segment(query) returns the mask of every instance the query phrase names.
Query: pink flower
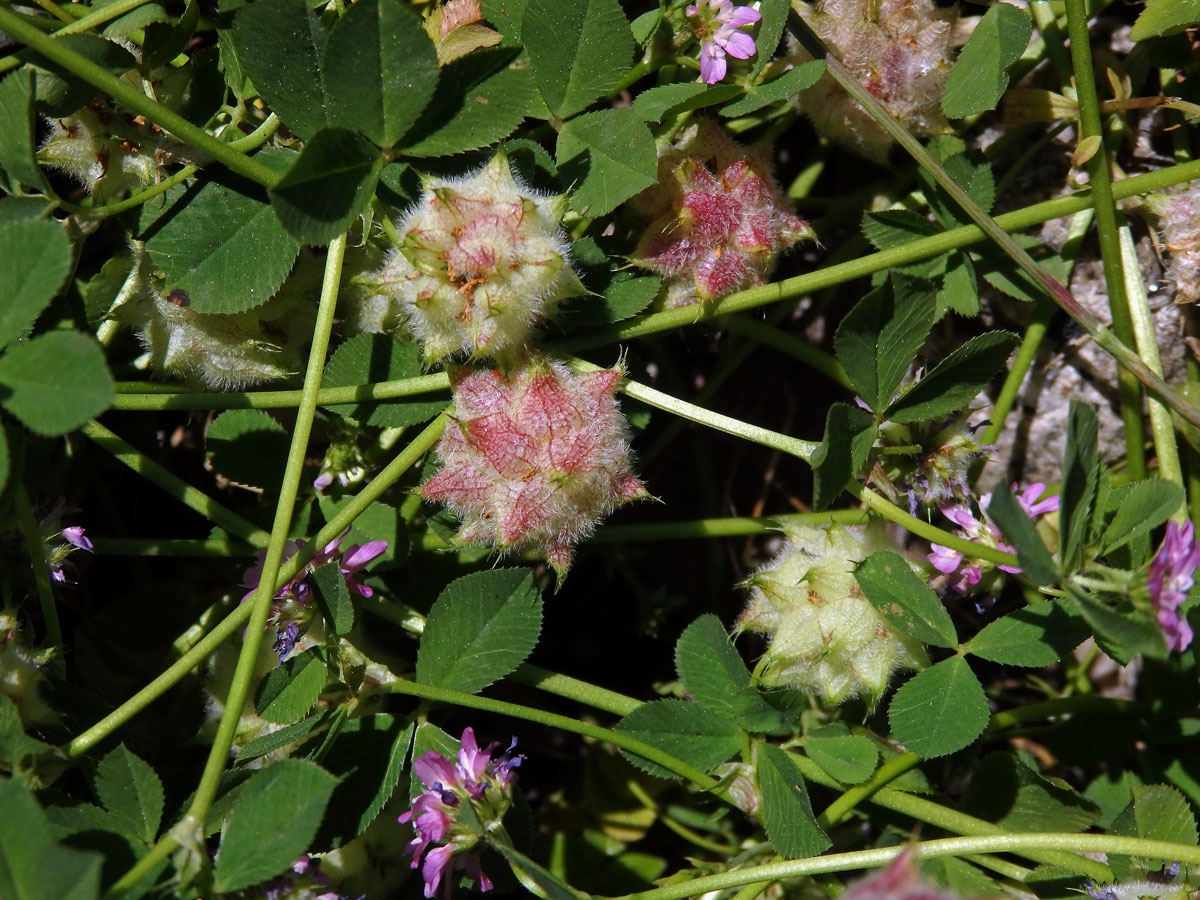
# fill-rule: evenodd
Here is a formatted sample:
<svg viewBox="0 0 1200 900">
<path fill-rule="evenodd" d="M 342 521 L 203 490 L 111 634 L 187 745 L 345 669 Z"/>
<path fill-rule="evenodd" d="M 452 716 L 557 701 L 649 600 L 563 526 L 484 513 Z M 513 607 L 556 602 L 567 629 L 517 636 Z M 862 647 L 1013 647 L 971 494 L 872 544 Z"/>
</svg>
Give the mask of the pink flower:
<svg viewBox="0 0 1200 900">
<path fill-rule="evenodd" d="M 1019 503 L 1028 516 L 1033 517 L 1050 512 L 1058 512 L 1060 508 L 1060 497 L 1056 495 L 1049 496 L 1039 500 L 1045 492 L 1046 488 L 1045 483 L 1037 482 L 1030 485 L 1018 494 L 1017 498 Z M 1019 486 L 1017 482 L 1013 482 L 1010 487 L 1015 494 Z"/>
<path fill-rule="evenodd" d="M 689 5 L 686 9 L 686 16 L 698 19 L 691 25 L 697 37 L 701 42 L 700 63 L 702 80 L 707 84 L 715 84 L 725 77 L 727 69 L 726 54 L 739 59 L 747 59 L 756 53 L 756 46 L 753 37 L 735 29 L 753 24 L 761 18 L 760 13 L 748 7 L 735 7 L 731 0 L 699 0 L 698 4 Z"/>
<path fill-rule="evenodd" d="M 1195 539 L 1193 522 L 1189 521 L 1182 525 L 1172 520 L 1167 525 L 1163 543 L 1150 565 L 1147 583 L 1156 612 L 1156 616 L 1170 651 L 1182 651 L 1190 645 L 1194 635 L 1180 608 L 1195 583 L 1195 571 L 1200 565 L 1200 546 Z"/>
<path fill-rule="evenodd" d="M 342 556 L 339 566 L 344 582 L 351 593 L 368 598 L 373 595 L 372 589 L 360 583 L 356 577 L 358 572 L 387 550 L 387 541 L 373 541 L 361 546 L 353 545 L 342 554 L 340 545 L 350 532 L 348 527 L 339 537 L 328 543 L 314 555 L 313 559 L 275 593 L 269 622 L 276 630 L 276 639 L 273 646 L 281 664 L 293 650 L 301 635 L 301 625 L 307 623 L 312 614 L 308 601 L 311 590 L 309 576 L 322 565 Z M 242 600 L 248 600 L 258 588 L 262 575 L 266 552 L 258 551 L 255 565 L 244 572 L 241 585 L 248 589 Z M 304 541 L 289 540 L 285 545 L 282 561 L 287 561 L 306 545 Z"/>
<path fill-rule="evenodd" d="M 947 582 L 952 590 L 963 596 L 980 583 L 984 574 L 993 565 L 977 560 L 968 560 L 962 552 L 931 543 L 931 551 L 926 558 L 936 570 L 948 576 Z M 964 505 L 947 505 L 941 507 L 941 513 L 957 527 L 956 534 L 968 540 L 1009 553 L 1015 553 L 1014 548 L 1003 541 L 1003 536 L 995 525 L 984 519 L 977 518 L 970 508 Z M 1018 502 L 1030 517 L 1058 511 L 1061 498 L 1056 496 L 1040 499 L 1045 491 L 1045 484 L 1033 483 L 1017 495 Z M 995 567 L 1010 574 L 1020 574 L 1021 568 L 1014 566 L 1000 565 Z M 980 508 L 987 509 L 991 494 L 984 494 L 979 501 Z M 1019 484 L 1012 483 L 1012 489 L 1016 494 Z"/>
<path fill-rule="evenodd" d="M 340 568 L 344 580 L 351 593 L 356 593 L 365 598 L 373 597 L 373 590 L 357 581 L 353 576 L 369 563 L 387 551 L 388 545 L 386 541 L 376 540 L 361 546 L 353 545 L 345 551 L 341 561 Z"/>
<path fill-rule="evenodd" d="M 463 869 L 482 893 L 490 890 L 494 883 L 482 872 L 478 854 L 478 845 L 484 832 L 499 826 L 511 803 L 515 771 L 525 757 L 513 754 L 515 738 L 505 752 L 493 757 L 498 741 L 479 749 L 472 727 L 463 730 L 457 761 L 452 761 L 434 751 L 428 751 L 413 763 L 413 770 L 424 786 L 424 790 L 413 801 L 412 808 L 397 819 L 402 823 L 411 822 L 416 833 L 409 845 L 413 868 L 421 867 L 425 898 L 433 897 L 447 872 L 456 866 Z M 461 816 L 464 804 L 472 805 L 472 816 Z M 447 880 L 444 894 L 449 898 L 451 882 Z"/>
</svg>

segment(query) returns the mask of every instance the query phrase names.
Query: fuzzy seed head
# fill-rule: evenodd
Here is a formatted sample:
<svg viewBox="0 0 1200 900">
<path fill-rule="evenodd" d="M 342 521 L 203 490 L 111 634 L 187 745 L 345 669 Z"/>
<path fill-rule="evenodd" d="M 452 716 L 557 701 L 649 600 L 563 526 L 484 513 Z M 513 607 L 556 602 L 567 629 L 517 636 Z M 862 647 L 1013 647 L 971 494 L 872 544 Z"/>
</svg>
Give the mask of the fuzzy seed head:
<svg viewBox="0 0 1200 900">
<path fill-rule="evenodd" d="M 1200 300 L 1200 182 L 1184 192 L 1173 196 L 1161 204 L 1162 212 L 1160 219 L 1163 242 L 1171 257 L 1166 270 L 1166 278 L 1175 284 L 1175 303 L 1193 303 Z"/>
<path fill-rule="evenodd" d="M 478 173 L 460 179 L 429 179 L 418 205 L 396 228 L 402 240 L 372 281 L 373 292 L 364 302 L 378 309 L 398 312 L 423 344 L 426 361 L 433 362 L 458 353 L 474 358 L 513 354 L 528 344 L 534 324 L 552 315 L 560 299 L 587 293 L 570 264 L 566 241 L 558 229 L 565 207 L 562 197 L 539 195 L 517 182 L 504 155 L 498 155 Z M 369 318 L 387 319 L 383 311 Z"/>
<path fill-rule="evenodd" d="M 788 210 L 786 201 L 770 173 L 770 160 L 764 153 L 734 144 L 715 125 L 706 122 L 686 130 L 681 140 L 659 157 L 659 181 L 632 201 L 633 208 L 651 221 L 631 258 L 636 263 L 665 277 L 667 307 L 676 307 L 709 302 L 743 288 L 764 283 L 778 256 L 800 240 L 816 238 L 811 228 Z"/>
<path fill-rule="evenodd" d="M 38 154 L 38 162 L 58 169 L 81 182 L 97 204 L 118 195 L 151 184 L 155 181 L 155 164 L 152 152 L 142 152 L 136 147 L 112 138 L 93 112 L 83 109 L 74 115 L 60 120 L 50 120 L 50 133 Z"/>
<path fill-rule="evenodd" d="M 863 595 L 852 572 L 858 563 L 877 550 L 892 549 L 880 530 L 833 525 L 821 528 L 800 526 L 788 531 L 789 540 L 776 558 L 761 568 L 746 582 L 751 598 L 736 627 L 768 636 L 763 684 L 805 690 L 833 707 L 860 695 L 873 705 L 884 692 L 894 671 L 921 668 L 929 664 L 922 645 L 913 638 L 892 629 Z"/>
<path fill-rule="evenodd" d="M 951 44 L 957 13 L 954 8 L 937 9 L 931 0 L 820 0 L 811 11 L 802 6 L 802 14 L 810 27 L 884 107 L 915 135 L 946 133 L 950 128 L 939 107 L 951 66 Z M 797 103 L 820 133 L 877 162 L 885 162 L 892 139 L 829 75 L 825 73 L 816 86 L 797 95 Z M 807 53 L 797 47 L 797 62 L 812 59 Z"/>
<path fill-rule="evenodd" d="M 199 313 L 192 308 L 186 291 L 161 291 L 147 254 L 135 247 L 135 266 L 121 294 L 126 298 L 110 314 L 136 330 L 148 354 L 153 371 L 219 390 L 232 390 L 285 378 L 301 370 L 300 350 L 311 336 L 315 315 L 314 295 L 323 263 L 313 255 L 302 255 L 295 271 L 273 299 L 251 310 L 229 315 Z"/>
<path fill-rule="evenodd" d="M 597 522 L 621 505 L 648 495 L 632 471 L 627 426 L 613 395 L 624 373 L 619 368 L 576 374 L 557 362 L 536 358 L 510 373 L 459 369 L 451 372 L 455 419 L 442 436 L 436 452 L 443 469 L 421 488 L 425 499 L 443 503 L 460 515 L 463 524 L 457 536 L 458 543 L 490 545 L 501 551 L 530 549 L 547 560 L 562 580 L 570 564 L 574 544 L 590 534 Z"/>
</svg>

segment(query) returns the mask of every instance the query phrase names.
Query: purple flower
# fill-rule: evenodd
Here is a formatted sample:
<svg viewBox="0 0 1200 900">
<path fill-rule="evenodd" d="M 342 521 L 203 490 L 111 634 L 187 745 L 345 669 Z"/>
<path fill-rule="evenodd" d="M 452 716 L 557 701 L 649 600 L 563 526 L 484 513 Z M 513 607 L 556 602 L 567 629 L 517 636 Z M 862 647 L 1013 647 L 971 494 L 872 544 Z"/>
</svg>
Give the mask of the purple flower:
<svg viewBox="0 0 1200 900">
<path fill-rule="evenodd" d="M 289 871 L 267 883 L 265 895 L 266 900 L 300 900 L 305 897 L 314 900 L 348 900 L 344 896 L 336 891 L 325 891 L 316 895 L 315 891 L 330 886 L 330 880 L 320 869 L 320 859 L 305 854 L 298 858 Z"/>
<path fill-rule="evenodd" d="M 82 526 L 69 526 L 61 530 L 61 536 L 70 544 L 79 549 L 87 551 L 94 551 L 94 547 L 90 540 L 86 537 Z"/>
<path fill-rule="evenodd" d="M 964 595 L 980 583 L 985 572 L 992 567 L 990 563 L 967 559 L 962 552 L 933 543 L 927 559 L 934 568 L 948 576 L 947 583 L 954 592 Z M 963 505 L 941 506 L 941 513 L 959 528 L 955 532 L 965 539 L 1009 553 L 1015 553 L 1014 548 L 1003 541 L 1003 536 L 994 524 L 976 517 L 968 507 Z M 1046 487 L 1041 483 L 1034 483 L 1019 493 L 1018 502 L 1031 517 L 1058 510 L 1060 501 L 1057 496 L 1041 499 Z M 1014 566 L 1000 565 L 995 567 L 1010 574 L 1020 574 L 1021 568 Z M 980 497 L 979 506 L 985 510 L 989 504 L 991 494 Z M 1012 490 L 1016 493 L 1018 485 L 1013 483 Z"/>
<path fill-rule="evenodd" d="M 78 550 L 94 552 L 93 544 L 85 535 L 83 526 L 61 527 L 61 518 L 65 515 L 79 512 L 79 508 L 71 506 L 60 497 L 49 510 L 39 509 L 38 532 L 47 546 L 46 553 L 47 565 L 53 580 L 64 584 L 68 582 L 67 568 L 71 565 L 68 560 L 69 555 Z"/>
<path fill-rule="evenodd" d="M 351 593 L 356 593 L 366 598 L 373 596 L 372 589 L 360 583 L 354 578 L 355 574 L 373 560 L 387 551 L 388 545 L 386 541 L 376 540 L 361 546 L 353 545 L 344 553 L 340 566 L 341 573 L 346 584 Z"/>
<path fill-rule="evenodd" d="M 1041 499 L 1046 489 L 1045 483 L 1037 482 L 1031 484 L 1018 494 L 1017 499 L 1024 512 L 1032 518 L 1045 513 L 1060 511 L 1060 496 L 1054 495 Z M 1017 482 L 1013 482 L 1010 487 L 1015 494 L 1019 486 Z"/>
<path fill-rule="evenodd" d="M 412 809 L 398 817 L 401 823 L 411 822 L 416 833 L 409 845 L 413 868 L 421 867 L 425 897 L 433 898 L 446 873 L 456 866 L 464 870 L 480 891 L 489 891 L 494 884 L 482 871 L 477 849 L 484 832 L 498 828 L 511 803 L 515 771 L 525 757 L 514 754 L 515 738 L 504 753 L 493 757 L 498 741 L 479 749 L 472 728 L 463 730 L 458 757 L 454 762 L 434 751 L 428 751 L 413 763 L 413 770 L 426 789 L 413 800 Z M 464 804 L 472 806 L 472 816 L 461 815 Z M 451 881 L 446 879 L 444 894 L 449 898 Z"/>
<path fill-rule="evenodd" d="M 755 40 L 749 35 L 735 29 L 756 23 L 761 17 L 760 13 L 748 7 L 735 7 L 731 0 L 698 0 L 697 4 L 689 5 L 686 9 L 686 16 L 697 19 L 691 26 L 701 43 L 700 62 L 702 80 L 707 84 L 715 84 L 725 77 L 727 66 L 725 58 L 726 54 L 739 59 L 747 59 L 756 53 Z"/>
<path fill-rule="evenodd" d="M 276 637 L 273 647 L 281 664 L 294 649 L 312 612 L 307 600 L 311 591 L 309 577 L 317 568 L 341 555 L 339 569 L 350 593 L 369 598 L 374 595 L 372 589 L 360 583 L 356 577 L 358 572 L 387 550 L 387 541 L 373 541 L 361 546 L 353 545 L 342 554 L 339 546 L 349 533 L 348 527 L 338 538 L 328 543 L 314 555 L 312 560 L 275 593 L 269 624 L 276 629 Z M 241 585 L 249 590 L 243 597 L 243 602 L 251 597 L 261 581 L 266 552 L 261 550 L 256 557 L 256 565 L 244 572 Z M 283 561 L 290 559 L 305 545 L 304 541 L 289 541 L 285 545 Z"/>
<path fill-rule="evenodd" d="M 279 663 L 282 664 L 295 647 L 299 637 L 299 623 L 294 621 L 287 624 L 277 632 L 275 641 L 273 645 L 273 651 L 277 654 Z"/>
<path fill-rule="evenodd" d="M 1182 651 L 1190 645 L 1193 639 L 1193 632 L 1180 608 L 1195 583 L 1195 572 L 1200 563 L 1200 546 L 1195 539 L 1193 522 L 1188 521 L 1182 525 L 1172 520 L 1167 525 L 1163 543 L 1150 565 L 1147 583 L 1156 612 L 1156 618 L 1163 631 L 1169 651 Z"/>
</svg>

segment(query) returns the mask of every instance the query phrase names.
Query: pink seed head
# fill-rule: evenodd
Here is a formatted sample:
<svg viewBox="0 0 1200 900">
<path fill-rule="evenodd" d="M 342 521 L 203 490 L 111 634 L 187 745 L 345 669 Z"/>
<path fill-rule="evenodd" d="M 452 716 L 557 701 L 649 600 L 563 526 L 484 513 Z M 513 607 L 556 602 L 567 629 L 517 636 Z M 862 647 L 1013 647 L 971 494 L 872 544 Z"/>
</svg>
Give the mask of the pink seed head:
<svg viewBox="0 0 1200 900">
<path fill-rule="evenodd" d="M 858 81 L 915 135 L 946 133 L 950 128 L 939 107 L 951 66 L 951 48 L 957 11 L 937 8 L 931 0 L 820 0 L 814 7 L 801 7 L 801 14 L 830 51 L 842 61 Z M 890 136 L 826 74 L 815 86 L 797 95 L 796 102 L 821 134 L 879 163 L 885 162 L 891 143 Z M 812 59 L 805 51 L 797 49 L 794 60 L 800 62 Z"/>
<path fill-rule="evenodd" d="M 455 422 L 446 430 L 436 450 L 443 469 L 421 488 L 424 498 L 446 504 L 463 519 L 457 539 L 462 544 L 488 544 L 500 550 L 529 549 L 544 557 L 563 578 L 570 564 L 574 544 L 591 533 L 597 522 L 622 504 L 648 496 L 632 470 L 626 422 L 613 397 L 623 373 L 618 369 L 576 373 L 556 362 L 536 357 L 510 372 L 459 369 L 451 371 Z"/>
<path fill-rule="evenodd" d="M 659 183 L 634 199 L 633 208 L 651 220 L 633 255 L 632 261 L 665 277 L 667 305 L 673 307 L 712 301 L 743 288 L 764 283 L 778 256 L 799 241 L 816 237 L 809 226 L 790 212 L 785 198 L 771 176 L 769 158 L 731 142 L 715 125 L 706 122 L 687 131 L 679 142 L 659 158 Z"/>
</svg>

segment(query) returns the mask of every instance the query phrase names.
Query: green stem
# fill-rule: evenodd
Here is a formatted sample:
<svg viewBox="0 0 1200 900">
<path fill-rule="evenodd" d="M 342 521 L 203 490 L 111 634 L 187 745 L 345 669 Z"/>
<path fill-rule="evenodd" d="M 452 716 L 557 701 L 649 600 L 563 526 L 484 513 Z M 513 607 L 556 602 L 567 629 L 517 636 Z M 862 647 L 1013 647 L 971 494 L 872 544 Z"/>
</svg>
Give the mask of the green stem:
<svg viewBox="0 0 1200 900">
<path fill-rule="evenodd" d="M 873 805 L 899 813 L 912 819 L 954 834 L 978 836 L 983 835 L 1010 834 L 1009 830 L 982 819 L 965 814 L 927 799 L 890 787 L 882 787 L 866 799 Z M 1031 861 L 1064 867 L 1100 882 L 1112 880 L 1112 873 L 1102 864 L 1073 854 L 1044 850 L 1033 850 L 1020 853 Z M 793 760 L 806 780 L 843 792 L 847 788 L 835 780 L 808 757 L 796 755 Z"/>
<path fill-rule="evenodd" d="M 1132 327 L 1137 348 L 1148 366 L 1158 375 L 1163 373 L 1156 330 L 1130 229 L 1127 224 L 1120 229 L 1120 250 L 1124 267 L 1125 284 Z M 1169 409 L 1158 399 L 1152 396 L 1149 399 L 1149 416 L 1159 475 L 1164 479 L 1185 486 L 1175 432 Z M 1182 524 L 1187 518 L 1186 510 L 1182 504 L 1171 517 Z"/>
<path fill-rule="evenodd" d="M 1058 77 L 1060 87 L 1066 88 L 1070 86 L 1072 75 L 1071 61 L 1066 52 L 1064 37 L 1056 16 L 1050 8 L 1050 3 L 1045 0 L 1034 0 L 1029 4 L 1032 17 L 1043 40 L 1046 55 L 1050 60 Z"/>
<path fill-rule="evenodd" d="M 1113 332 L 1117 339 L 1128 348 L 1135 343 L 1120 247 L 1118 215 L 1112 192 L 1109 151 L 1105 145 L 1088 31 L 1086 0 L 1066 0 L 1066 14 L 1079 114 L 1079 140 L 1098 139 L 1101 144 L 1086 164 L 1095 203 L 1096 222 Z M 1125 432 L 1127 466 L 1134 481 L 1145 478 L 1144 443 L 1140 384 L 1132 372 L 1122 368 L 1118 373 L 1118 389 Z"/>
<path fill-rule="evenodd" d="M 85 424 L 80 430 L 86 437 L 137 473 L 155 484 L 171 496 L 233 535 L 260 549 L 267 545 L 269 534 L 201 491 L 189 485 L 179 477 L 137 450 L 98 422 L 94 420 Z"/>
<path fill-rule="evenodd" d="M 509 676 L 509 680 L 531 686 L 543 691 L 559 696 L 623 717 L 642 705 L 641 701 L 575 678 L 554 672 L 527 663 L 520 666 L 515 673 Z"/>
<path fill-rule="evenodd" d="M 317 405 L 316 398 L 324 368 L 335 312 L 346 241 L 345 233 L 329 244 L 314 333 L 304 380 L 303 398 L 297 414 L 267 550 L 258 587 L 245 604 L 251 608 L 247 629 L 213 745 L 189 812 L 202 827 L 220 782 L 254 674 L 259 650 L 275 593 L 275 585 L 283 559 L 296 501 L 302 481 L 305 458 Z"/>
<path fill-rule="evenodd" d="M 1200 847 L 1172 842 L 1103 834 L 1047 833 L 1016 833 L 949 838 L 918 842 L 904 846 L 856 851 L 775 863 L 690 879 L 686 882 L 622 896 L 621 900 L 679 900 L 713 891 L 726 890 L 762 880 L 770 881 L 886 865 L 911 847 L 920 859 L 994 852 L 1019 852 L 1033 850 L 1064 850 L 1082 853 L 1104 853 L 1177 860 L 1189 864 L 1200 864 Z"/>
<path fill-rule="evenodd" d="M 530 707 L 430 685 L 401 680 L 387 686 L 393 692 L 524 720 L 603 741 L 640 756 L 688 780 L 699 790 L 720 793 L 719 783 L 701 771 L 650 744 L 616 731 Z"/>
<path fill-rule="evenodd" d="M 739 848 L 731 847 L 709 839 L 680 822 L 671 815 L 669 811 L 664 811 L 637 780 L 631 778 L 626 783 L 626 787 L 636 800 L 653 813 L 663 825 L 685 840 L 722 858 L 727 858 L 737 852 Z"/>
<path fill-rule="evenodd" d="M 115 19 L 145 4 L 152 0 L 115 0 L 115 2 L 94 10 L 69 24 L 53 32 L 54 37 L 70 34 L 86 32 Z"/>
<path fill-rule="evenodd" d="M 403 449 L 394 460 L 357 494 L 348 500 L 307 545 L 283 563 L 275 583 L 276 591 L 298 574 L 311 560 L 317 551 L 341 535 L 363 511 L 382 496 L 397 480 L 426 454 L 438 440 L 448 421 L 444 414 L 432 422 Z M 161 674 L 106 717 L 71 741 L 67 749 L 70 756 L 77 756 L 85 752 L 130 720 L 173 686 L 210 655 L 227 639 L 244 625 L 250 614 L 250 605 L 243 603 L 187 652 Z"/>
<path fill-rule="evenodd" d="M 698 313 L 694 306 L 645 315 L 574 339 L 547 343 L 546 348 L 573 352 L 696 325 L 730 314 L 796 298 L 898 266 L 911 264 L 984 241 L 988 237 L 977 225 L 968 225 L 781 281 L 731 294 Z M 277 391 L 242 393 L 190 393 L 170 385 L 123 389 L 120 383 L 115 408 L 152 411 L 174 409 L 284 408 L 298 405 L 299 391 Z M 319 395 L 321 404 L 364 402 L 448 389 L 448 378 L 440 373 L 411 379 L 323 390 Z M 1092 208 L 1091 192 L 1086 190 L 995 217 L 994 222 L 1006 231 L 1016 231 Z M 1121 180 L 1113 186 L 1113 197 L 1123 199 L 1200 178 L 1200 160 Z"/>
<path fill-rule="evenodd" d="M 850 509 L 810 513 L 790 513 L 771 516 L 710 518 L 691 521 L 602 526 L 590 540 L 591 543 L 639 543 L 644 541 L 745 536 L 782 530 L 790 524 L 824 525 L 829 523 L 854 524 L 865 524 L 870 518 L 865 510 Z"/>
<path fill-rule="evenodd" d="M 807 462 L 817 447 L 817 443 L 794 438 L 697 406 L 645 385 L 631 381 L 625 381 L 620 389 L 626 395 L 690 421 L 787 453 Z"/>
<path fill-rule="evenodd" d="M 92 85 L 177 138 L 203 152 L 231 170 L 267 187 L 275 183 L 280 176 L 262 163 L 234 150 L 230 146 L 110 73 L 99 65 L 29 25 L 7 8 L 0 6 L 0 28 L 42 56 Z"/>
<path fill-rule="evenodd" d="M 164 390 L 145 391 L 143 385 L 136 385 L 137 390 L 126 390 L 118 383 L 113 409 L 142 411 L 293 408 L 299 405 L 303 391 L 293 390 L 267 391 L 236 393 L 193 393 L 170 385 Z M 317 392 L 317 404 L 323 406 L 391 400 L 421 394 L 449 390 L 449 378 L 444 372 L 391 381 L 322 389 Z"/>
<path fill-rule="evenodd" d="M 885 762 L 866 782 L 849 788 L 823 811 L 816 819 L 823 829 L 828 829 L 842 821 L 856 806 L 876 793 L 892 781 L 919 765 L 921 758 L 912 752 L 904 752 Z"/>
<path fill-rule="evenodd" d="M 205 823 L 220 783 L 252 683 L 260 649 L 285 551 L 303 473 L 304 460 L 316 411 L 316 395 L 324 368 L 334 317 L 346 240 L 344 233 L 330 243 L 313 337 L 303 387 L 304 396 L 298 410 L 269 541 L 258 586 L 241 605 L 249 610 L 248 622 L 220 721 L 203 771 L 191 803 L 183 819 L 108 890 L 106 898 L 119 897 L 133 887 L 178 845 L 203 836 Z"/>
<path fill-rule="evenodd" d="M 63 637 L 48 569 L 44 542 L 39 530 L 34 511 L 23 481 L 14 480 L 14 499 L 18 520 L 26 552 L 31 562 L 33 579 L 46 630 L 46 641 L 54 651 L 51 661 L 52 671 L 61 678 L 65 673 L 65 660 L 63 654 Z"/>
<path fill-rule="evenodd" d="M 979 443 L 983 446 L 993 445 L 1003 431 L 1005 422 L 1016 400 L 1025 377 L 1034 360 L 1057 308 L 1048 298 L 1041 298 L 1037 303 L 1037 308 L 1033 319 L 1026 328 L 1020 347 L 992 411 L 991 422 L 983 434 Z M 1060 255 L 1073 264 L 1094 217 L 1094 210 L 1088 209 L 1074 215 L 1068 229 L 1068 235 Z"/>
<path fill-rule="evenodd" d="M 1129 701 L 1091 695 L 1062 698 L 1058 698 L 995 713 L 991 718 L 987 730 L 989 734 L 999 730 L 1055 716 L 1088 713 L 1100 714 L 1111 718 L 1132 716 L 1139 713 L 1142 707 Z"/>
</svg>

